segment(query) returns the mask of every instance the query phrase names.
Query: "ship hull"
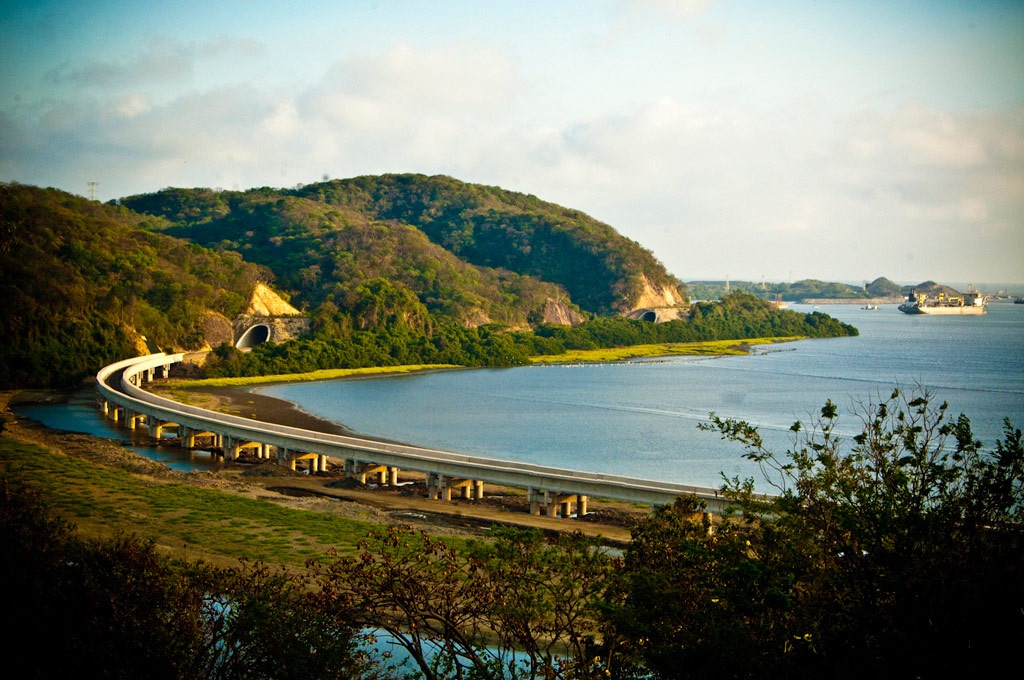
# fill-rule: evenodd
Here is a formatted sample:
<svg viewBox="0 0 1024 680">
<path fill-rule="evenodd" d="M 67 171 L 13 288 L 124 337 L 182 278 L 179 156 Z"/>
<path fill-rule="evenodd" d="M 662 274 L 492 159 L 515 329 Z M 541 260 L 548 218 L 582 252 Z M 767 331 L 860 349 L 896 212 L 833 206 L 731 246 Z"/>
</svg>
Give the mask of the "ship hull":
<svg viewBox="0 0 1024 680">
<path fill-rule="evenodd" d="M 899 306 L 899 310 L 908 314 L 941 315 L 982 315 L 987 313 L 985 306 L 922 306 L 915 304 L 904 304 Z"/>
</svg>

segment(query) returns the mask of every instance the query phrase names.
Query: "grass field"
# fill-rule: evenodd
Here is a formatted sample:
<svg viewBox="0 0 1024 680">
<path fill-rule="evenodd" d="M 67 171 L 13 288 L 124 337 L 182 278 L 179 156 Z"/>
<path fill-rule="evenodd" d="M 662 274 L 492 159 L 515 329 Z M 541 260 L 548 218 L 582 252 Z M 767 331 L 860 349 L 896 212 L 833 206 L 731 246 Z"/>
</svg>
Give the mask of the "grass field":
<svg viewBox="0 0 1024 680">
<path fill-rule="evenodd" d="M 724 340 L 689 343 L 672 343 L 641 345 L 619 348 L 584 350 L 575 350 L 556 355 L 535 356 L 530 359 L 534 363 L 562 363 L 618 361 L 633 358 L 684 355 L 700 355 L 715 356 L 748 354 L 752 345 L 779 343 L 802 339 L 801 337 L 774 337 L 772 338 L 756 338 L 736 340 Z"/>
<path fill-rule="evenodd" d="M 376 377 L 422 371 L 429 371 L 441 369 L 463 368 L 457 365 L 443 364 L 426 364 L 424 365 L 411 365 L 340 369 L 327 369 L 303 373 L 285 374 L 262 376 L 222 378 L 195 380 L 176 381 L 174 386 L 183 388 L 198 387 L 213 387 L 242 386 L 276 382 L 297 382 L 336 379 L 357 376 L 372 376 Z"/>
<path fill-rule="evenodd" d="M 341 553 L 354 551 L 358 541 L 377 525 L 332 515 L 283 507 L 270 502 L 197 486 L 149 481 L 124 471 L 49 452 L 40 447 L 0 437 L 0 474 L 13 481 L 41 490 L 59 514 L 81 526 L 88 534 L 109 535 L 124 532 L 151 539 L 176 556 L 197 556 L 255 560 L 288 565 L 301 565 L 309 558 L 322 556 L 333 547 Z"/>
</svg>

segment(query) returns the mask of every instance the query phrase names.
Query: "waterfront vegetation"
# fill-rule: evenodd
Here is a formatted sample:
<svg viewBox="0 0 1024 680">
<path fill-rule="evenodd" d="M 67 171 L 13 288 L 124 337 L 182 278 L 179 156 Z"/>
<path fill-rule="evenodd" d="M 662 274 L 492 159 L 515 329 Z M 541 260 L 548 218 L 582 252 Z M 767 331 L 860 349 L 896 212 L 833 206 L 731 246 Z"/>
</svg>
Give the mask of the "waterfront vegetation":
<svg viewBox="0 0 1024 680">
<path fill-rule="evenodd" d="M 514 331 L 494 325 L 467 328 L 454 324 L 438 324 L 428 335 L 403 326 L 377 331 L 353 331 L 347 334 L 338 333 L 336 325 L 325 324 L 315 330 L 312 337 L 274 345 L 263 344 L 246 353 L 224 345 L 212 352 L 204 369 L 206 377 L 217 378 L 305 373 L 323 369 L 395 366 L 414 364 L 451 364 L 469 367 L 484 366 L 496 367 L 525 365 L 537 357 L 552 357 L 576 351 L 613 350 L 647 345 L 675 345 L 732 340 L 725 346 L 741 343 L 744 338 L 788 337 L 816 338 L 856 335 L 857 329 L 821 313 L 803 314 L 774 308 L 768 302 L 738 292 L 717 303 L 693 304 L 687 318 L 660 323 L 614 317 L 597 318 L 577 326 L 543 325 L 532 331 Z"/>
<path fill-rule="evenodd" d="M 728 479 L 723 489 L 736 503 L 728 519 L 712 522 L 695 500 L 684 498 L 638 522 L 623 558 L 613 557 L 578 535 L 547 539 L 534 532 L 496 531 L 490 541 L 442 541 L 404 529 L 373 530 L 358 522 L 285 509 L 220 491 L 160 482 L 55 454 L 0 436 L 0 539 L 0 578 L 17 585 L 7 604 L 21 651 L 35 650 L 56 636 L 68 654 L 33 656 L 40 676 L 68 669 L 104 668 L 111 677 L 389 677 L 381 654 L 360 655 L 358 630 L 387 630 L 410 655 L 423 677 L 564 678 L 940 677 L 995 672 L 1013 657 L 1024 630 L 1024 443 L 1007 421 L 1002 439 L 988 450 L 973 437 L 968 420 L 922 394 L 896 392 L 852 415 L 862 431 L 850 439 L 840 436 L 842 416 L 830 401 L 813 422 L 793 425 L 794 445 L 786 452 L 767 450 L 755 427 L 712 415 L 706 427 L 741 446 L 780 494 L 769 501 L 752 494 L 752 480 Z M 284 573 L 259 565 L 213 567 L 191 559 L 261 558 L 289 567 Z M 80 539 L 54 513 L 73 520 L 103 540 Z M 116 535 L 127 528 L 143 538 Z"/>
<path fill-rule="evenodd" d="M 736 340 L 726 340 L 686 343 L 643 344 L 617 348 L 567 351 L 563 353 L 530 357 L 531 363 L 566 363 L 620 361 L 635 358 L 652 358 L 666 356 L 723 356 L 749 354 L 752 345 L 773 344 L 803 339 L 799 337 L 776 337 L 774 338 L 748 338 Z"/>
<path fill-rule="evenodd" d="M 296 373 L 227 378 L 212 378 L 193 380 L 178 380 L 173 383 L 174 388 L 217 387 L 242 386 L 281 382 L 302 382 L 341 379 L 357 377 L 381 377 L 427 371 L 435 371 L 462 367 L 452 364 L 414 364 L 397 366 L 332 369 L 324 369 L 303 373 Z"/>
</svg>

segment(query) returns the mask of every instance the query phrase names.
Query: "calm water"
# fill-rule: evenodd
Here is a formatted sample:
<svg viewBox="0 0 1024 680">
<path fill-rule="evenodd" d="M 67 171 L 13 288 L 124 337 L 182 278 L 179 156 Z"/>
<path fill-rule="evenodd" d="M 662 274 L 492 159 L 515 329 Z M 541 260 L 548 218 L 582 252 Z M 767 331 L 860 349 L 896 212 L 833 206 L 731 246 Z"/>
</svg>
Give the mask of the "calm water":
<svg viewBox="0 0 1024 680">
<path fill-rule="evenodd" d="M 149 446 L 132 439 L 132 431 L 115 425 L 111 421 L 105 420 L 96 405 L 96 391 L 89 389 L 75 393 L 66 404 L 19 404 L 12 409 L 17 413 L 37 421 L 50 428 L 89 434 L 95 436 L 119 440 L 127 447 L 145 456 L 167 465 L 172 469 L 184 471 L 220 468 L 223 464 L 206 452 L 194 451 L 191 455 L 177 447 L 165 446 Z"/>
<path fill-rule="evenodd" d="M 894 385 L 925 385 L 955 413 L 967 413 L 977 436 L 990 447 L 1001 434 L 1003 417 L 1009 417 L 1017 427 L 1024 426 L 1024 305 L 993 304 L 984 317 L 923 317 L 903 315 L 892 305 L 873 312 L 850 305 L 821 306 L 820 310 L 859 327 L 859 337 L 804 341 L 770 347 L 766 354 L 715 359 L 672 359 L 623 363 L 464 371 L 370 380 L 306 383 L 263 388 L 263 393 L 295 402 L 308 411 L 359 431 L 424 445 L 487 456 L 687 483 L 718 485 L 721 473 L 753 476 L 757 471 L 742 459 L 738 448 L 696 428 L 710 411 L 756 423 L 771 446 L 783 449 L 790 443 L 788 429 L 795 419 L 807 420 L 829 397 L 844 410 L 891 392 Z M 856 420 L 846 417 L 844 433 L 856 434 Z"/>
<path fill-rule="evenodd" d="M 993 304 L 984 317 L 910 317 L 889 306 L 870 312 L 851 305 L 822 306 L 820 310 L 859 327 L 860 337 L 805 341 L 771 347 L 762 355 L 708 359 L 663 359 L 628 363 L 464 371 L 369 380 L 304 383 L 262 389 L 265 393 L 298 403 L 302 408 L 365 433 L 480 455 L 689 483 L 718 485 L 721 472 L 745 476 L 757 474 L 740 456 L 739 448 L 695 427 L 712 411 L 756 423 L 771 446 L 783 449 L 789 444 L 788 426 L 818 410 L 828 397 L 847 410 L 857 402 L 888 395 L 894 385 L 925 385 L 956 412 L 970 415 L 976 435 L 990 447 L 1001 434 L 1003 417 L 1024 428 L 1024 305 Z M 87 390 L 65 405 L 22 405 L 16 410 L 51 427 L 129 441 L 131 434 L 104 421 L 93 406 L 94 394 Z M 136 444 L 131 447 L 176 469 L 207 468 L 218 464 L 202 453 L 191 457 L 172 447 L 147 448 Z M 845 420 L 847 435 L 857 432 L 852 417 Z"/>
</svg>

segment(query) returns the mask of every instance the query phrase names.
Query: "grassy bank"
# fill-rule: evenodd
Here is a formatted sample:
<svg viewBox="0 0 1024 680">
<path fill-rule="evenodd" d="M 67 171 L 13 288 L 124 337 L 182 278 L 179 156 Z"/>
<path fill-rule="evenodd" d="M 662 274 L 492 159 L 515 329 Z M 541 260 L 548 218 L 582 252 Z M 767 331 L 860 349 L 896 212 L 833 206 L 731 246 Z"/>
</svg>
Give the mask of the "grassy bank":
<svg viewBox="0 0 1024 680">
<path fill-rule="evenodd" d="M 804 339 L 800 336 L 784 337 L 754 338 L 736 340 L 725 340 L 685 343 L 670 343 L 639 345 L 617 348 L 586 350 L 574 350 L 560 354 L 531 357 L 532 363 L 598 362 L 626 360 L 631 358 L 690 355 L 719 356 L 749 354 L 751 345 L 770 344 Z"/>
<path fill-rule="evenodd" d="M 804 335 L 783 337 L 769 337 L 682 343 L 670 343 L 635 345 L 626 347 L 588 350 L 574 350 L 554 355 L 542 355 L 530 357 L 532 363 L 600 362 L 625 360 L 633 358 L 688 355 L 719 356 L 748 354 L 752 345 L 780 343 L 804 339 Z M 173 382 L 174 388 L 189 388 L 245 386 L 279 382 L 299 382 L 357 377 L 377 377 L 443 369 L 464 368 L 454 364 L 415 364 L 411 365 L 342 369 L 328 369 L 309 372 L 246 377 L 216 378 Z"/>
<path fill-rule="evenodd" d="M 174 386 L 183 388 L 198 387 L 213 387 L 244 386 L 277 382 L 297 382 L 338 379 L 356 376 L 375 377 L 443 369 L 460 368 L 460 366 L 449 364 L 415 364 L 411 365 L 338 369 L 328 369 L 299 373 L 244 377 L 216 378 L 197 380 L 176 381 Z"/>
<path fill-rule="evenodd" d="M 212 561 L 244 559 L 299 566 L 309 558 L 322 556 L 332 547 L 343 553 L 355 551 L 357 542 L 376 525 L 339 516 L 283 507 L 270 502 L 198 486 L 150 480 L 125 471 L 50 452 L 39 446 L 16 441 L 6 436 L 0 439 L 0 473 L 9 480 L 42 490 L 59 514 L 79 525 L 88 534 L 110 536 L 122 531 L 153 539 L 164 550 L 178 557 L 202 557 Z"/>
</svg>

